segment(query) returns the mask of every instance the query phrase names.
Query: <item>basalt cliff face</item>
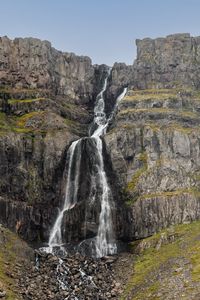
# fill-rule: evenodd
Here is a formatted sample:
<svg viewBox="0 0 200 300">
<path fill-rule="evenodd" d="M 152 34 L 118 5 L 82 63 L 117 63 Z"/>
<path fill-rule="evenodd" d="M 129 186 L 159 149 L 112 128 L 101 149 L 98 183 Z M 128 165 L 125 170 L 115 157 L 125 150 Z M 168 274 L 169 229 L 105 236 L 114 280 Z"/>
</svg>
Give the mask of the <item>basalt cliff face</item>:
<svg viewBox="0 0 200 300">
<path fill-rule="evenodd" d="M 65 192 L 66 178 L 67 151 L 72 141 L 88 134 L 89 125 L 93 117 L 94 101 L 101 88 L 109 68 L 105 65 L 92 65 L 90 58 L 76 55 L 72 53 L 63 53 L 52 48 L 49 42 L 31 38 L 11 40 L 3 36 L 0 40 L 0 161 L 1 165 L 0 172 L 0 221 L 13 230 L 18 230 L 24 238 L 31 241 L 47 241 L 49 233 L 58 211 L 62 205 Z M 80 227 L 75 226 L 77 212 L 71 215 L 69 239 L 80 239 Z M 112 102 L 122 85 L 114 89 L 110 83 L 111 91 L 109 97 Z M 83 200 L 87 192 L 87 181 L 83 185 Z M 90 150 L 90 146 L 85 143 L 86 155 Z M 111 105 L 107 105 L 107 112 L 111 110 Z M 84 178 L 86 178 L 85 173 L 83 165 Z M 80 212 L 83 216 L 83 208 Z"/>
<path fill-rule="evenodd" d="M 105 138 L 108 152 L 111 159 L 114 172 L 117 176 L 117 181 L 127 195 L 125 202 L 129 208 L 126 218 L 122 212 L 117 214 L 119 228 L 116 232 L 122 232 L 120 236 L 132 239 L 146 237 L 163 228 L 173 224 L 189 222 L 198 219 L 200 215 L 199 172 L 199 122 L 200 118 L 199 109 L 199 77 L 200 65 L 199 38 L 194 38 L 187 34 L 179 34 L 153 40 L 151 39 L 137 40 L 138 55 L 132 69 L 132 78 L 128 93 L 120 104 L 118 113 L 114 123 Z M 128 221 L 126 226 L 121 226 L 124 220 Z"/>
<path fill-rule="evenodd" d="M 191 37 L 190 34 L 173 34 L 175 35 L 170 35 L 165 38 L 152 39 L 148 38 L 141 40 L 136 40 L 137 50 L 137 58 L 134 64 L 134 85 L 138 88 L 146 89 L 147 88 L 169 88 L 180 87 L 199 88 L 199 79 L 200 37 Z"/>
<path fill-rule="evenodd" d="M 200 38 L 194 38 L 187 34 L 179 34 L 153 40 L 151 39 L 137 40 L 138 53 L 137 58 L 132 66 L 116 63 L 112 68 L 105 94 L 107 115 L 111 112 L 117 97 L 124 87 L 128 85 L 128 93 L 120 103 L 118 111 L 103 140 L 104 162 L 109 184 L 112 190 L 115 207 L 113 214 L 116 237 L 126 241 L 146 237 L 159 230 L 170 225 L 199 219 L 200 215 L 200 174 L 199 170 L 200 160 L 199 128 L 200 118 L 200 95 L 199 91 L 200 61 Z M 90 58 L 60 52 L 52 48 L 49 42 L 29 38 L 11 40 L 4 36 L 0 41 L 0 208 L 0 222 L 18 232 L 28 241 L 47 241 L 51 227 L 63 202 L 66 182 L 67 151 L 72 141 L 87 135 L 92 116 L 95 99 L 102 86 L 108 67 L 104 65 L 92 65 Z M 74 208 L 64 214 L 63 228 L 66 241 L 79 241 L 86 236 L 91 237 L 97 233 L 99 205 L 89 215 L 89 231 L 85 233 L 85 215 L 88 197 L 87 187 L 90 182 L 90 165 L 96 161 L 86 137 L 82 153 L 86 157 L 80 175 L 82 179 L 81 200 Z"/>
</svg>

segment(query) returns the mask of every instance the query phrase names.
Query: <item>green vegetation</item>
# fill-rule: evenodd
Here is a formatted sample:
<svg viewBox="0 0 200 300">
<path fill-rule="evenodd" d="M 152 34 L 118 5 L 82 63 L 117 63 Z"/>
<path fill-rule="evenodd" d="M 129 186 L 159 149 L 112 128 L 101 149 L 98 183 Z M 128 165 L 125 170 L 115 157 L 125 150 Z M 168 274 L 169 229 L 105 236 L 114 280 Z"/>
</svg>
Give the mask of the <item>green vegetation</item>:
<svg viewBox="0 0 200 300">
<path fill-rule="evenodd" d="M 0 113 L 0 136 L 5 134 L 5 133 L 9 131 L 13 131 L 13 129 L 15 125 L 15 118 L 13 117 L 8 117 L 5 113 L 1 112 Z"/>
<path fill-rule="evenodd" d="M 24 116 L 19 117 L 16 124 L 19 128 L 23 128 L 25 127 L 27 122 L 33 118 L 37 118 L 42 120 L 44 116 L 44 113 L 46 112 L 42 111 L 36 111 L 38 112 L 34 111 L 36 112 L 32 112 L 22 115 Z"/>
<path fill-rule="evenodd" d="M 185 265 L 190 265 L 190 280 L 194 283 L 200 280 L 200 221 L 185 225 L 178 225 L 162 231 L 140 242 L 140 245 L 143 245 L 138 256 L 135 255 L 135 249 L 138 248 L 138 242 L 134 242 L 130 245 L 133 252 L 133 274 L 127 284 L 124 292 L 120 300 L 125 300 L 129 295 L 129 299 L 137 300 L 150 299 L 160 299 L 158 295 L 159 289 L 162 289 L 163 280 L 159 278 L 158 274 L 164 269 L 169 270 L 170 277 L 176 277 L 178 273 L 175 271 L 177 267 L 176 260 L 183 259 L 188 263 Z M 190 283 L 188 288 L 191 288 Z M 178 271 L 182 273 L 182 270 Z"/>
<path fill-rule="evenodd" d="M 147 153 L 148 152 L 144 151 L 141 153 L 140 154 L 138 158 L 138 160 L 144 163 L 145 165 L 146 168 L 147 166 L 146 167 L 147 161 L 147 157 L 148 159 L 147 154 Z"/>
<path fill-rule="evenodd" d="M 0 112 L 0 136 L 2 136 L 10 132 L 20 133 L 27 134 L 27 136 L 31 134 L 36 133 L 46 134 L 47 130 L 49 131 L 47 132 L 52 132 L 60 130 L 65 128 L 64 124 L 65 125 L 67 125 L 68 129 L 76 134 L 79 134 L 84 129 L 84 125 L 81 125 L 77 122 L 73 120 L 65 118 L 60 118 L 60 121 L 61 127 L 60 127 L 55 124 L 55 129 L 52 125 L 52 127 L 48 125 L 48 112 L 46 111 L 33 111 L 20 116 L 20 117 L 12 115 L 7 115 L 4 113 Z M 63 124 L 62 122 L 63 119 Z"/>
<path fill-rule="evenodd" d="M 75 114 L 77 116 L 81 117 L 86 115 L 87 114 L 86 110 L 81 107 L 78 105 L 74 103 L 65 102 L 64 105 L 64 106 L 70 113 L 71 114 Z"/>
<path fill-rule="evenodd" d="M 21 100 L 15 99 L 9 99 L 8 102 L 10 105 L 18 103 L 31 103 L 40 101 L 44 100 L 48 100 L 45 98 L 34 98 L 32 99 L 25 99 Z"/>
<path fill-rule="evenodd" d="M 6 130 L 10 127 L 9 126 L 6 115 L 5 113 L 0 112 L 0 130 Z"/>
<path fill-rule="evenodd" d="M 16 264 L 19 259 L 20 252 L 22 251 L 23 247 L 23 243 L 20 239 L 19 237 L 9 231 L 9 230 L 1 228 L 0 253 L 0 282 L 3 286 L 7 293 L 5 299 L 8 300 L 13 300 L 17 298 L 18 297 L 13 276 L 9 276 L 10 273 L 13 273 Z"/>
<path fill-rule="evenodd" d="M 128 183 L 127 188 L 129 191 L 133 191 L 135 189 L 139 179 L 143 173 L 147 170 L 147 154 L 145 151 L 141 153 L 138 159 L 142 162 L 143 162 L 143 166 L 135 172 L 130 182 Z"/>
<path fill-rule="evenodd" d="M 134 174 L 130 182 L 128 183 L 127 188 L 128 191 L 134 191 L 136 187 L 139 180 L 139 179 L 146 170 L 147 168 L 148 167 L 144 166 L 143 167 L 137 170 Z"/>
<path fill-rule="evenodd" d="M 24 115 L 20 117 L 13 116 L 9 116 L 4 113 L 0 112 L 0 136 L 3 135 L 7 134 L 8 132 L 25 133 L 32 133 L 35 129 L 32 127 L 26 127 L 26 123 L 33 118 L 38 118 L 42 123 L 44 113 L 43 111 L 41 112 L 32 112 Z"/>
<path fill-rule="evenodd" d="M 142 151 L 138 158 L 138 159 L 141 163 L 141 168 L 140 168 L 137 170 L 136 171 L 132 177 L 131 181 L 127 184 L 127 186 L 125 190 L 125 193 L 127 193 L 130 199 L 126 201 L 126 203 L 128 206 L 132 205 L 137 198 L 135 194 L 137 186 L 138 183 L 141 177 L 147 170 L 147 155 L 146 151 Z"/>
<path fill-rule="evenodd" d="M 180 123 L 174 123 L 176 122 L 170 123 L 166 126 L 158 123 L 152 122 L 147 122 L 149 123 L 145 123 L 145 127 L 148 126 L 154 131 L 156 132 L 160 130 L 167 132 L 173 131 L 177 131 L 181 132 L 185 134 L 190 134 L 194 132 L 195 131 L 199 131 L 200 129 L 200 127 L 186 127 Z"/>
<path fill-rule="evenodd" d="M 182 188 L 184 189 L 180 189 L 172 191 L 164 191 L 152 193 L 137 195 L 137 198 L 134 197 L 126 202 L 127 205 L 130 206 L 136 201 L 134 200 L 142 200 L 154 198 L 171 198 L 175 196 L 180 196 L 184 194 L 191 194 L 195 196 L 196 197 L 200 197 L 200 191 L 199 191 L 195 188 Z M 130 191 L 134 192 L 134 189 L 135 191 L 137 185 L 140 178 L 144 172 L 144 169 L 139 169 L 138 172 L 136 172 L 131 181 L 128 185 L 127 190 L 127 191 L 131 192 Z"/>
<path fill-rule="evenodd" d="M 199 197 L 200 195 L 200 191 L 197 190 L 199 189 L 193 188 L 182 188 L 184 189 L 180 189 L 172 191 L 165 191 L 153 193 L 144 194 L 139 197 L 140 200 L 145 199 L 159 197 L 169 197 L 178 196 L 187 193 L 192 194 L 197 197 Z"/>
<path fill-rule="evenodd" d="M 185 110 L 184 110 L 180 111 L 180 113 L 181 117 L 192 118 L 190 119 L 195 118 L 200 116 L 195 112 L 186 110 Z"/>
<path fill-rule="evenodd" d="M 160 100 L 177 99 L 178 97 L 178 90 L 168 89 L 149 89 L 147 90 L 138 90 L 129 92 L 129 94 L 128 95 L 124 97 L 123 101 L 137 101 Z"/>
<path fill-rule="evenodd" d="M 167 126 L 164 124 L 159 123 L 157 122 L 149 121 L 142 125 L 143 129 L 147 127 L 149 127 L 155 132 L 162 131 L 168 133 L 166 132 L 171 132 L 176 131 L 180 132 L 184 134 L 193 134 L 191 133 L 196 132 L 200 131 L 200 127 L 195 126 L 189 127 L 183 126 L 185 125 L 180 123 L 174 122 L 168 123 Z M 120 124 L 120 128 L 122 128 L 126 130 L 127 131 L 133 131 L 139 128 L 138 127 L 136 124 L 132 123 L 122 123 L 124 124 Z M 108 132 L 108 134 L 110 134 L 119 130 L 117 129 L 119 128 L 115 127 L 113 129 Z"/>
<path fill-rule="evenodd" d="M 168 114 L 179 115 L 182 117 L 193 118 L 197 118 L 200 116 L 196 113 L 191 111 L 184 110 L 180 111 L 174 110 L 176 109 L 160 108 L 130 108 L 128 109 L 122 110 L 119 112 L 119 116 L 122 115 L 122 116 L 128 114 L 132 113 L 130 114 L 147 113 L 153 113 L 155 116 L 156 112 L 158 114 Z"/>
<path fill-rule="evenodd" d="M 166 100 L 177 100 L 183 97 L 187 99 L 187 98 L 191 100 L 198 101 L 200 101 L 200 91 L 198 90 L 193 90 L 189 88 L 183 88 L 180 86 L 179 88 L 177 84 L 176 83 L 176 88 L 167 89 L 161 88 L 155 88 L 140 90 L 135 90 L 129 91 L 127 95 L 124 97 L 123 101 L 134 101 L 139 102 L 137 101 L 142 101 L 161 100 L 159 101 Z"/>
</svg>

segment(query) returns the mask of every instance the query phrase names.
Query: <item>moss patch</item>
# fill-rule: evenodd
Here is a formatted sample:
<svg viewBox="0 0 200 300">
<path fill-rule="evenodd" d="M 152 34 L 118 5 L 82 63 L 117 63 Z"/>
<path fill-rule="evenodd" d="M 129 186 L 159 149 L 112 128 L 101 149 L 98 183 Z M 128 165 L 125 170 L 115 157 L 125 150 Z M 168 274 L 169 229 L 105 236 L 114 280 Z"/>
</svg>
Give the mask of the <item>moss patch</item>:
<svg viewBox="0 0 200 300">
<path fill-rule="evenodd" d="M 11 275 L 15 273 L 15 269 L 16 263 L 20 263 L 21 264 L 24 259 L 24 255 L 27 255 L 26 250 L 26 248 L 28 248 L 22 240 L 16 235 L 12 233 L 8 230 L 0 226 L 0 283 L 6 291 L 6 295 L 5 299 L 8 300 L 21 299 L 16 288 L 15 276 Z"/>
<path fill-rule="evenodd" d="M 136 191 L 137 185 L 141 177 L 147 170 L 147 155 L 146 151 L 142 151 L 139 156 L 138 159 L 141 163 L 141 168 L 140 168 L 136 171 L 132 177 L 131 181 L 127 184 L 127 186 L 125 190 L 125 194 L 126 193 L 129 195 L 130 199 L 126 201 L 126 204 L 129 206 L 133 204 L 137 198 L 139 196 L 135 193 Z"/>
<path fill-rule="evenodd" d="M 5 113 L 1 112 L 0 113 L 0 135 L 2 135 L 7 132 L 10 131 L 12 131 L 15 125 L 16 119 L 17 118 L 12 117 L 8 117 Z"/>
<path fill-rule="evenodd" d="M 124 97 L 123 101 L 141 101 L 156 100 L 160 100 L 177 99 L 178 97 L 178 91 L 174 90 L 162 89 L 158 90 L 154 89 L 148 89 L 150 90 L 133 91 L 131 94 L 130 91 L 128 95 Z"/>
<path fill-rule="evenodd" d="M 191 119 L 199 117 L 198 113 L 186 110 L 178 111 L 174 109 L 162 108 L 132 108 L 128 109 L 122 110 L 119 112 L 119 117 L 120 115 L 122 116 L 128 114 L 137 114 L 144 113 L 163 114 L 167 116 L 167 114 L 179 115 L 182 117 L 191 118 Z"/>
<path fill-rule="evenodd" d="M 127 187 L 128 191 L 134 191 L 136 187 L 139 180 L 139 179 L 146 170 L 147 168 L 148 167 L 144 166 L 143 167 L 137 170 L 132 177 L 131 181 L 128 183 Z"/>
<path fill-rule="evenodd" d="M 21 100 L 15 99 L 9 99 L 8 102 L 11 106 L 12 105 L 18 103 L 32 103 L 40 101 L 47 100 L 46 98 L 35 98 L 33 99 L 25 99 Z"/>
<path fill-rule="evenodd" d="M 17 123 L 16 125 L 20 128 L 23 128 L 27 126 L 27 122 L 34 118 L 36 118 L 42 121 L 42 120 L 44 116 L 44 111 L 40 111 L 36 112 L 31 112 L 27 114 L 23 115 L 23 116 L 18 118 Z"/>
<path fill-rule="evenodd" d="M 64 106 L 71 114 L 76 114 L 74 115 L 82 117 L 86 115 L 87 115 L 87 111 L 81 107 L 81 106 L 74 103 L 68 103 L 70 102 L 66 103 L 65 101 Z"/>
<path fill-rule="evenodd" d="M 70 119 L 59 117 L 59 124 L 57 127 L 57 123 L 53 124 L 54 116 L 49 116 L 52 118 L 52 122 L 49 121 L 48 116 L 48 111 L 34 111 L 23 115 L 19 117 L 11 115 L 7 115 L 0 112 L 0 136 L 3 136 L 9 132 L 12 132 L 26 134 L 46 134 L 46 132 L 54 132 L 68 128 L 68 130 L 78 135 L 82 131 L 88 126 L 84 125 L 81 125 L 77 122 Z M 55 116 L 56 119 L 56 113 Z"/>
<path fill-rule="evenodd" d="M 144 126 L 143 124 L 143 129 L 150 127 L 152 130 L 153 131 L 157 133 L 158 131 L 169 132 L 177 131 L 188 135 L 193 133 L 194 132 L 198 132 L 200 131 L 200 127 L 195 126 L 189 127 L 186 125 L 180 123 L 174 122 L 169 122 L 166 127 L 166 125 L 160 124 L 157 122 L 149 121 L 144 123 L 146 124 Z M 134 124 L 128 123 L 122 123 L 124 124 L 120 124 L 120 128 L 122 128 L 126 130 L 127 131 L 133 131 L 139 128 L 138 127 L 138 126 Z M 116 127 L 107 133 L 110 134 L 118 131 L 118 127 Z"/>
<path fill-rule="evenodd" d="M 194 188 L 182 188 L 184 189 L 180 189 L 172 191 L 165 191 L 161 192 L 151 193 L 140 195 L 139 199 L 144 199 L 160 197 L 172 197 L 181 195 L 186 193 L 188 194 L 192 194 L 197 197 L 200 197 L 200 191 L 198 189 Z"/>
<path fill-rule="evenodd" d="M 46 130 L 41 129 L 42 126 L 44 122 L 44 111 L 40 112 L 32 112 L 28 114 L 26 114 L 21 117 L 11 116 L 12 115 L 9 116 L 4 113 L 0 113 L 0 136 L 4 136 L 10 132 L 29 135 L 34 133 L 45 134 Z"/>
<path fill-rule="evenodd" d="M 138 257 L 135 253 L 135 248 L 138 249 L 138 242 L 134 242 L 130 245 L 133 250 L 133 264 L 132 268 L 134 269 L 133 275 L 130 279 L 120 300 L 131 299 L 137 300 L 150 299 L 164 299 L 164 297 L 160 297 L 158 292 L 165 288 L 173 275 L 175 279 L 181 274 L 182 270 L 176 271 L 177 263 L 180 259 L 186 262 L 185 266 L 190 266 L 188 269 L 188 284 L 185 284 L 184 289 L 188 290 L 188 294 L 193 285 L 195 286 L 195 282 L 199 282 L 200 278 L 200 221 L 185 225 L 178 225 L 165 230 L 146 239 L 139 244 L 143 246 L 143 251 L 141 247 Z M 169 281 L 165 281 L 158 275 L 164 272 L 170 276 Z M 164 287 L 162 286 L 164 281 Z M 183 299 L 189 299 L 188 297 Z"/>
<path fill-rule="evenodd" d="M 127 95 L 124 97 L 123 101 L 135 101 L 162 100 L 166 100 L 170 99 L 172 100 L 184 98 L 200 101 L 200 93 L 199 91 L 190 89 L 191 88 L 184 89 L 180 87 L 176 87 L 178 88 L 167 89 L 161 88 L 156 88 L 140 90 L 133 90 L 129 91 Z M 178 86 L 177 84 L 174 85 Z"/>
<path fill-rule="evenodd" d="M 150 122 L 145 124 L 145 127 L 149 126 L 153 131 L 158 132 L 160 130 L 164 131 L 165 132 L 177 131 L 181 132 L 185 134 L 190 134 L 194 132 L 194 131 L 196 132 L 200 130 L 200 127 L 187 127 L 175 122 L 169 123 L 168 126 L 152 122 Z"/>
</svg>

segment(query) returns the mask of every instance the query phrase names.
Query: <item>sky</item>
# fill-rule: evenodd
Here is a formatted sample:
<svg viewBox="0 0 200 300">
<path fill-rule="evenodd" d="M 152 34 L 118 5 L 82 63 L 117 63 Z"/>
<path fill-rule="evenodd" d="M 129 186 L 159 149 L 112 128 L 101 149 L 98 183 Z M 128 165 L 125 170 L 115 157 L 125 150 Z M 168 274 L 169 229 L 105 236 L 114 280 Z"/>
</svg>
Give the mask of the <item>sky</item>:
<svg viewBox="0 0 200 300">
<path fill-rule="evenodd" d="M 0 0 L 0 36 L 6 35 L 10 38 L 21 37 L 35 37 L 45 40 L 49 40 L 54 48 L 67 52 L 73 52 L 79 55 L 86 55 L 91 57 L 93 63 L 101 64 L 105 63 L 111 66 L 115 62 L 124 62 L 131 65 L 136 56 L 136 52 L 135 39 L 162 37 L 174 33 L 189 33 L 194 36 L 200 35 L 200 0 Z"/>
</svg>

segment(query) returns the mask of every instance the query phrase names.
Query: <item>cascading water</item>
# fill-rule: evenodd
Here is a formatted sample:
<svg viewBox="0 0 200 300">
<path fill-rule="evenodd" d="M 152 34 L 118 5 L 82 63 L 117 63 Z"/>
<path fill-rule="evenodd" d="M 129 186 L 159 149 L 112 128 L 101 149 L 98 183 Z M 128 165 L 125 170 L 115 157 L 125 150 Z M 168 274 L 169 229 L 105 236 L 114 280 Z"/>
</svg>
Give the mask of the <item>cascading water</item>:
<svg viewBox="0 0 200 300">
<path fill-rule="evenodd" d="M 117 250 L 117 245 L 115 241 L 112 218 L 112 213 L 111 209 L 113 204 L 112 199 L 112 194 L 110 188 L 108 184 L 107 178 L 104 167 L 102 143 L 100 136 L 106 133 L 107 126 L 113 117 L 114 113 L 116 110 L 120 101 L 126 95 L 127 88 L 124 89 L 122 93 L 117 99 L 114 109 L 109 118 L 107 120 L 104 110 L 105 108 L 104 95 L 107 85 L 107 77 L 105 83 L 103 89 L 97 97 L 96 104 L 94 110 L 95 114 L 94 118 L 94 122 L 97 126 L 97 128 L 94 132 L 91 137 L 95 139 L 98 156 L 99 160 L 98 167 L 98 171 L 100 180 L 100 184 L 102 189 L 101 210 L 99 218 L 99 224 L 98 231 L 95 244 L 96 252 L 96 257 L 101 257 L 105 256 L 109 254 L 116 254 Z"/>
<path fill-rule="evenodd" d="M 108 184 L 106 174 L 104 168 L 103 156 L 102 149 L 102 141 L 100 137 L 98 136 L 92 136 L 94 137 L 96 141 L 96 145 L 98 153 L 99 159 L 98 171 L 102 190 L 101 203 L 101 210 L 99 218 L 99 224 L 98 231 L 95 243 L 96 251 L 96 255 L 97 257 L 101 257 L 105 256 L 109 254 L 115 254 L 117 251 L 117 246 L 115 240 L 111 211 L 111 204 L 112 194 Z"/>
<path fill-rule="evenodd" d="M 79 180 L 80 163 L 81 159 L 81 152 L 79 153 L 78 160 L 74 160 L 76 150 L 77 152 L 78 150 L 81 139 L 78 140 L 73 142 L 70 147 L 68 153 L 69 161 L 68 172 L 66 188 L 64 204 L 62 209 L 59 213 L 55 223 L 51 231 L 49 241 L 49 245 L 50 251 L 54 247 L 61 247 L 63 243 L 62 240 L 62 233 L 61 231 L 64 212 L 74 207 L 74 206 L 77 202 L 77 195 Z"/>
<path fill-rule="evenodd" d="M 94 241 L 95 245 L 95 252 L 94 256 L 99 257 L 105 256 L 109 254 L 115 254 L 117 251 L 117 245 L 116 245 L 112 219 L 112 204 L 113 206 L 112 195 L 108 182 L 104 167 L 103 154 L 103 147 L 101 137 L 105 133 L 109 123 L 112 119 L 120 101 L 125 95 L 127 89 L 125 88 L 116 101 L 113 111 L 108 119 L 106 117 L 105 110 L 104 93 L 107 87 L 107 83 L 110 72 L 110 69 L 107 76 L 105 79 L 103 87 L 97 97 L 94 109 L 94 117 L 93 124 L 95 129 L 88 139 L 92 139 L 95 143 L 95 149 L 97 160 L 96 164 L 97 171 L 95 175 L 94 182 L 97 190 L 97 181 L 99 185 L 101 192 L 100 198 L 101 210 L 99 217 L 99 225 L 97 235 Z M 52 252 L 54 247 L 58 247 L 62 248 L 63 244 L 62 235 L 62 224 L 64 213 L 74 207 L 78 200 L 78 192 L 80 176 L 81 154 L 81 146 L 83 139 L 79 139 L 71 144 L 68 153 L 68 171 L 64 204 L 62 209 L 59 213 L 55 223 L 50 234 L 48 251 Z"/>
</svg>

